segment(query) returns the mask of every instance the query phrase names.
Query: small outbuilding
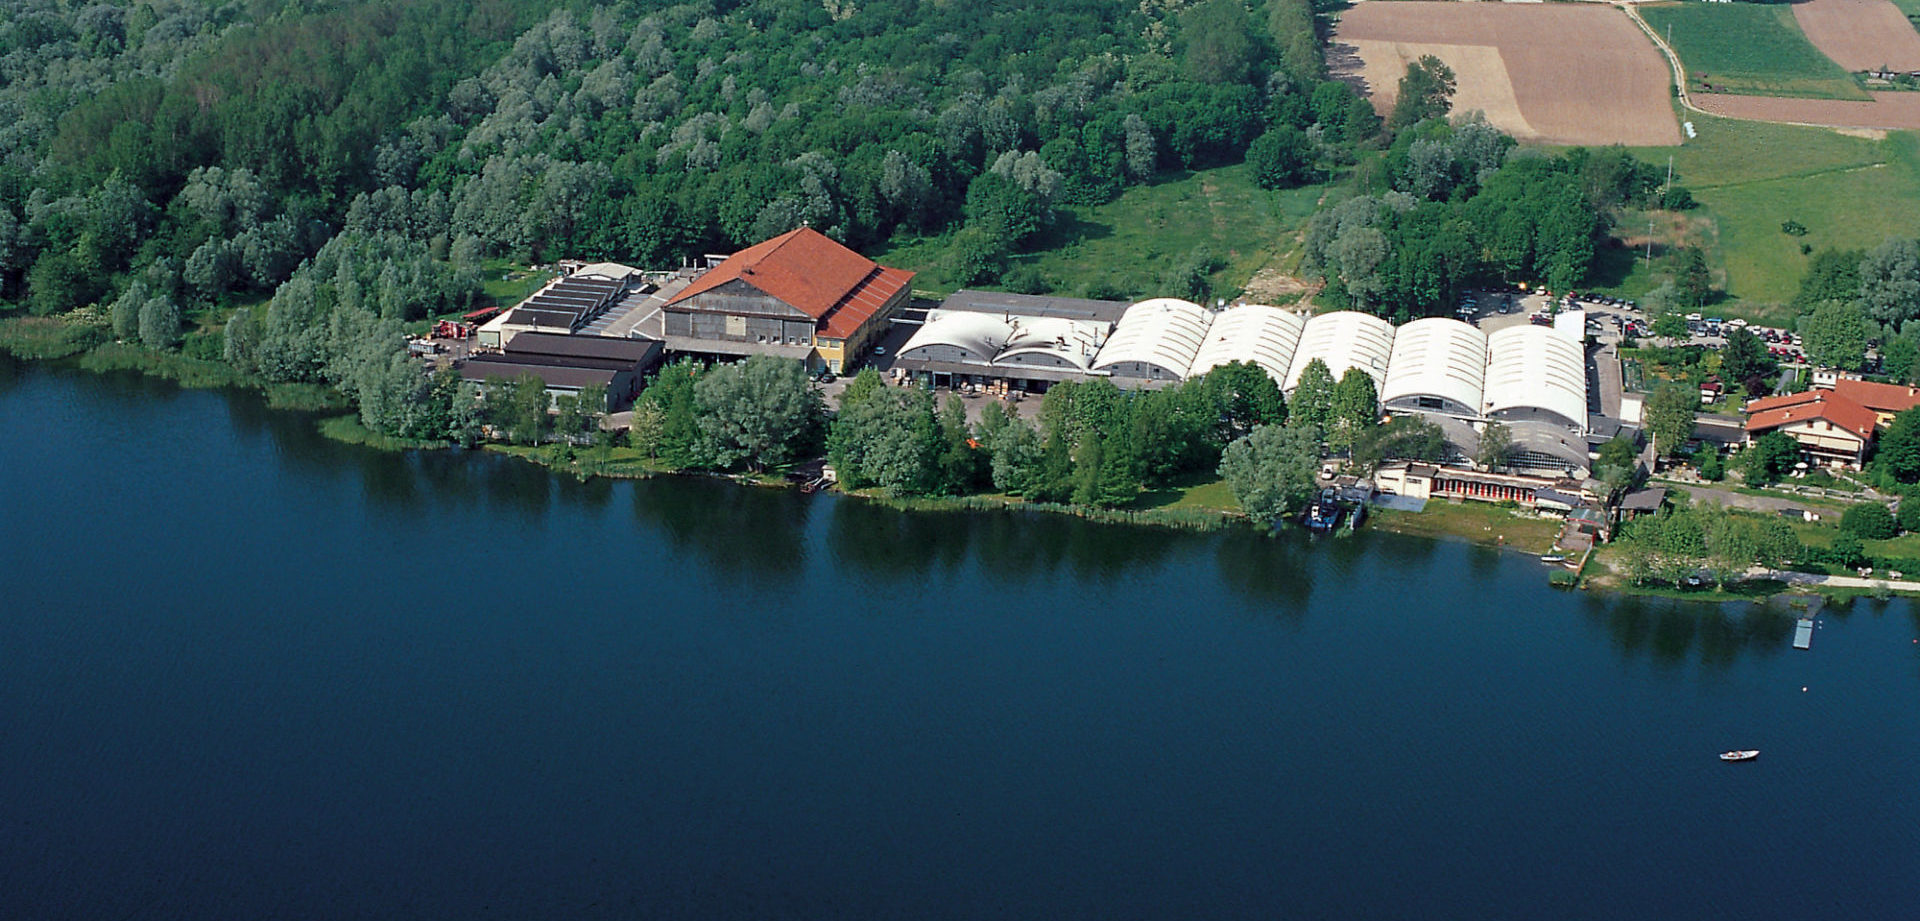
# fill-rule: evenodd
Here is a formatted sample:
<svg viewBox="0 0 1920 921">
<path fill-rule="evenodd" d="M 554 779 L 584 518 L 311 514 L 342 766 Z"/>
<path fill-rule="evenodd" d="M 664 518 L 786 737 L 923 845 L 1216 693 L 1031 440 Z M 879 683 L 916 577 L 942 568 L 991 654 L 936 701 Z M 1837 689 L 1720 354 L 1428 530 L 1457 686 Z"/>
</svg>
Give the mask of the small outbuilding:
<svg viewBox="0 0 1920 921">
<path fill-rule="evenodd" d="M 593 411 L 613 412 L 631 405 L 647 375 L 659 365 L 662 355 L 662 342 L 652 339 L 568 335 L 540 332 L 524 332 L 512 338 L 501 353 L 479 353 L 468 358 L 460 368 L 463 382 L 476 389 L 495 381 L 511 381 L 530 374 L 545 383 L 551 400 L 565 394 L 577 396 L 590 386 L 606 388 L 606 405 L 592 407 Z"/>
</svg>

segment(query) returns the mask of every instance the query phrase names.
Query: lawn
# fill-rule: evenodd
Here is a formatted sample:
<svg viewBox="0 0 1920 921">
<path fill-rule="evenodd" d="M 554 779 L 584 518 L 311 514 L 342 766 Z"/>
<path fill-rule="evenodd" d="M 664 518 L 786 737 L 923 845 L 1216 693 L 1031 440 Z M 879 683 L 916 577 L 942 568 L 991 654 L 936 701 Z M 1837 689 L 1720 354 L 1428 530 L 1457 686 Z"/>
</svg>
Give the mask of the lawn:
<svg viewBox="0 0 1920 921">
<path fill-rule="evenodd" d="M 1516 515 L 1515 510 L 1487 503 L 1429 500 L 1421 512 L 1416 513 L 1379 509 L 1370 509 L 1369 526 L 1404 534 L 1432 537 L 1460 537 L 1476 543 L 1496 542 L 1530 553 L 1543 553 L 1551 548 L 1560 530 L 1560 522 L 1553 519 Z"/>
<path fill-rule="evenodd" d="M 1035 252 L 1015 257 L 1013 270 L 1036 280 L 1037 289 L 1067 295 L 1130 299 L 1165 293 L 1168 277 L 1191 262 L 1202 247 L 1223 265 L 1210 276 L 1216 296 L 1233 297 L 1259 271 L 1271 265 L 1290 272 L 1297 261 L 1300 232 L 1314 211 L 1325 187 L 1311 187 L 1275 193 L 1255 187 L 1244 164 L 1165 177 L 1153 184 L 1131 188 L 1114 201 L 1098 206 L 1060 208 L 1056 225 L 1044 234 Z M 950 278 L 946 257 L 949 236 L 898 241 L 885 252 L 870 254 L 876 261 L 917 271 L 916 289 L 945 294 L 961 286 Z"/>
<path fill-rule="evenodd" d="M 1719 4 L 1685 3 L 1640 7 L 1639 12 L 1658 33 L 1667 36 L 1688 72 L 1689 90 L 1761 95 L 1865 100 L 1869 98 L 1851 75 L 1815 48 L 1800 29 L 1788 5 L 1737 3 Z"/>
<path fill-rule="evenodd" d="M 1143 491 L 1139 497 L 1124 507 L 1133 510 L 1162 509 L 1193 509 L 1238 512 L 1240 508 L 1225 480 L 1211 473 L 1187 475 L 1163 487 Z"/>
<path fill-rule="evenodd" d="M 1716 305 L 1714 312 L 1778 326 L 1791 319 L 1781 307 L 1794 296 L 1811 256 L 1800 249 L 1870 248 L 1892 235 L 1913 235 L 1920 226 L 1911 216 L 1920 201 L 1920 140 L 1911 133 L 1894 132 L 1881 139 L 1847 135 L 1828 129 L 1716 118 L 1689 113 L 1699 136 L 1679 148 L 1641 148 L 1633 152 L 1649 162 L 1662 163 L 1671 154 L 1677 181 L 1690 189 L 1702 206 L 1684 222 L 1664 221 L 1656 230 L 1654 271 L 1614 269 L 1620 293 L 1634 297 L 1657 284 L 1662 274 L 1661 252 L 1670 245 L 1703 245 L 1714 265 L 1716 282 L 1733 302 Z M 1616 232 L 1644 241 L 1645 218 L 1630 218 Z M 1790 236 L 1780 229 L 1790 219 L 1805 226 L 1805 236 Z"/>
<path fill-rule="evenodd" d="M 482 262 L 482 284 L 483 294 L 479 305 L 507 307 L 519 303 L 555 276 L 552 271 L 534 271 L 523 265 L 512 263 L 501 258 Z"/>
</svg>

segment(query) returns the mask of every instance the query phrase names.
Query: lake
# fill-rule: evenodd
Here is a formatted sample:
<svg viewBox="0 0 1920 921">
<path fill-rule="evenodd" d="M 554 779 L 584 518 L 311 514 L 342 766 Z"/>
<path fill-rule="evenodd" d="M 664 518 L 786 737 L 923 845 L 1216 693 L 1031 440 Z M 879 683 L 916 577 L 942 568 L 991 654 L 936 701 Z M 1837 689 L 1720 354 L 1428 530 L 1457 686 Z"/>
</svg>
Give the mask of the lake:
<svg viewBox="0 0 1920 921">
<path fill-rule="evenodd" d="M 1484 548 L 1367 532 L 1345 539 L 1183 533 L 1017 513 L 904 513 L 857 501 L 691 479 L 585 483 L 481 452 L 385 454 L 320 439 L 309 417 L 267 410 L 257 397 L 0 361 L 0 917 L 44 919 L 485 918 L 1906 918 L 1920 902 L 1920 617 L 1907 601 L 1826 611 L 1809 652 L 1791 650 L 1792 615 L 1751 604 L 1713 606 L 1554 591 L 1537 560 Z M 1749 765 L 1717 761 L 1731 747 L 1765 752 Z"/>
</svg>

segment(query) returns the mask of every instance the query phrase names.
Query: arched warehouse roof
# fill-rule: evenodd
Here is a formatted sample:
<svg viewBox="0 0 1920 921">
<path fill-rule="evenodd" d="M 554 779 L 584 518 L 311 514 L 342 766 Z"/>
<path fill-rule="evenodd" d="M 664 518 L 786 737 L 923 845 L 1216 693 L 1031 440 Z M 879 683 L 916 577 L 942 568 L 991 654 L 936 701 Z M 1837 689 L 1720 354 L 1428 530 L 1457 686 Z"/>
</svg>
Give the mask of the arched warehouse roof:
<svg viewBox="0 0 1920 921">
<path fill-rule="evenodd" d="M 1126 311 L 1094 363 L 1094 369 L 1125 377 L 1178 380 L 1186 375 L 1206 335 L 1212 319 L 1211 313 L 1194 303 L 1172 298 L 1157 298 L 1136 303 Z"/>
<path fill-rule="evenodd" d="M 1358 367 L 1373 377 L 1377 389 L 1383 386 L 1394 337 L 1394 328 L 1387 320 L 1355 311 L 1341 311 L 1316 316 L 1307 321 L 1294 354 L 1283 389 L 1290 392 L 1296 387 L 1307 365 L 1317 357 L 1325 363 L 1336 381 L 1350 368 Z"/>
<path fill-rule="evenodd" d="M 1481 411 L 1488 356 L 1488 336 L 1479 329 L 1451 318 L 1424 318 L 1407 323 L 1396 330 L 1386 377 L 1379 396 L 1382 403 L 1394 408 L 1436 411 L 1466 416 L 1477 416 Z"/>
<path fill-rule="evenodd" d="M 1231 309 L 1216 316 L 1189 370 L 1188 377 L 1201 376 L 1216 367 L 1237 361 L 1254 363 L 1262 367 L 1277 384 L 1284 383 L 1306 321 L 1303 315 L 1267 305 L 1246 305 Z"/>
<path fill-rule="evenodd" d="M 900 349 L 899 357 L 935 360 L 987 363 L 992 362 L 1015 332 L 1013 328 L 1001 318 L 985 313 L 931 310 L 925 323 Z"/>
<path fill-rule="evenodd" d="M 1587 414 L 1585 359 L 1581 344 L 1547 327 L 1526 325 L 1503 328 L 1488 335 L 1489 358 L 1485 386 L 1486 414 L 1514 420 L 1554 420 L 1576 431 L 1585 431 Z"/>
<path fill-rule="evenodd" d="M 1107 325 L 1057 317 L 1017 317 L 1003 351 L 995 359 L 995 364 L 1068 368 L 1083 372 L 1089 371 L 1105 337 Z"/>
</svg>

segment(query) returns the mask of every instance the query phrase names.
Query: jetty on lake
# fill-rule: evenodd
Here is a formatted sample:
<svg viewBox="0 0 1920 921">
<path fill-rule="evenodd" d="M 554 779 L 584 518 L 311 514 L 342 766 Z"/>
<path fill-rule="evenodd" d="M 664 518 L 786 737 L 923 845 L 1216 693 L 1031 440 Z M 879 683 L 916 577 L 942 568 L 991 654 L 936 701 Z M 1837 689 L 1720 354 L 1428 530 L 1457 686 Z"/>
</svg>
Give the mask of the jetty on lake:
<svg viewBox="0 0 1920 921">
<path fill-rule="evenodd" d="M 1814 620 L 1811 614 L 1798 618 L 1793 645 L 1797 649 L 1809 649 L 1814 628 Z"/>
</svg>

